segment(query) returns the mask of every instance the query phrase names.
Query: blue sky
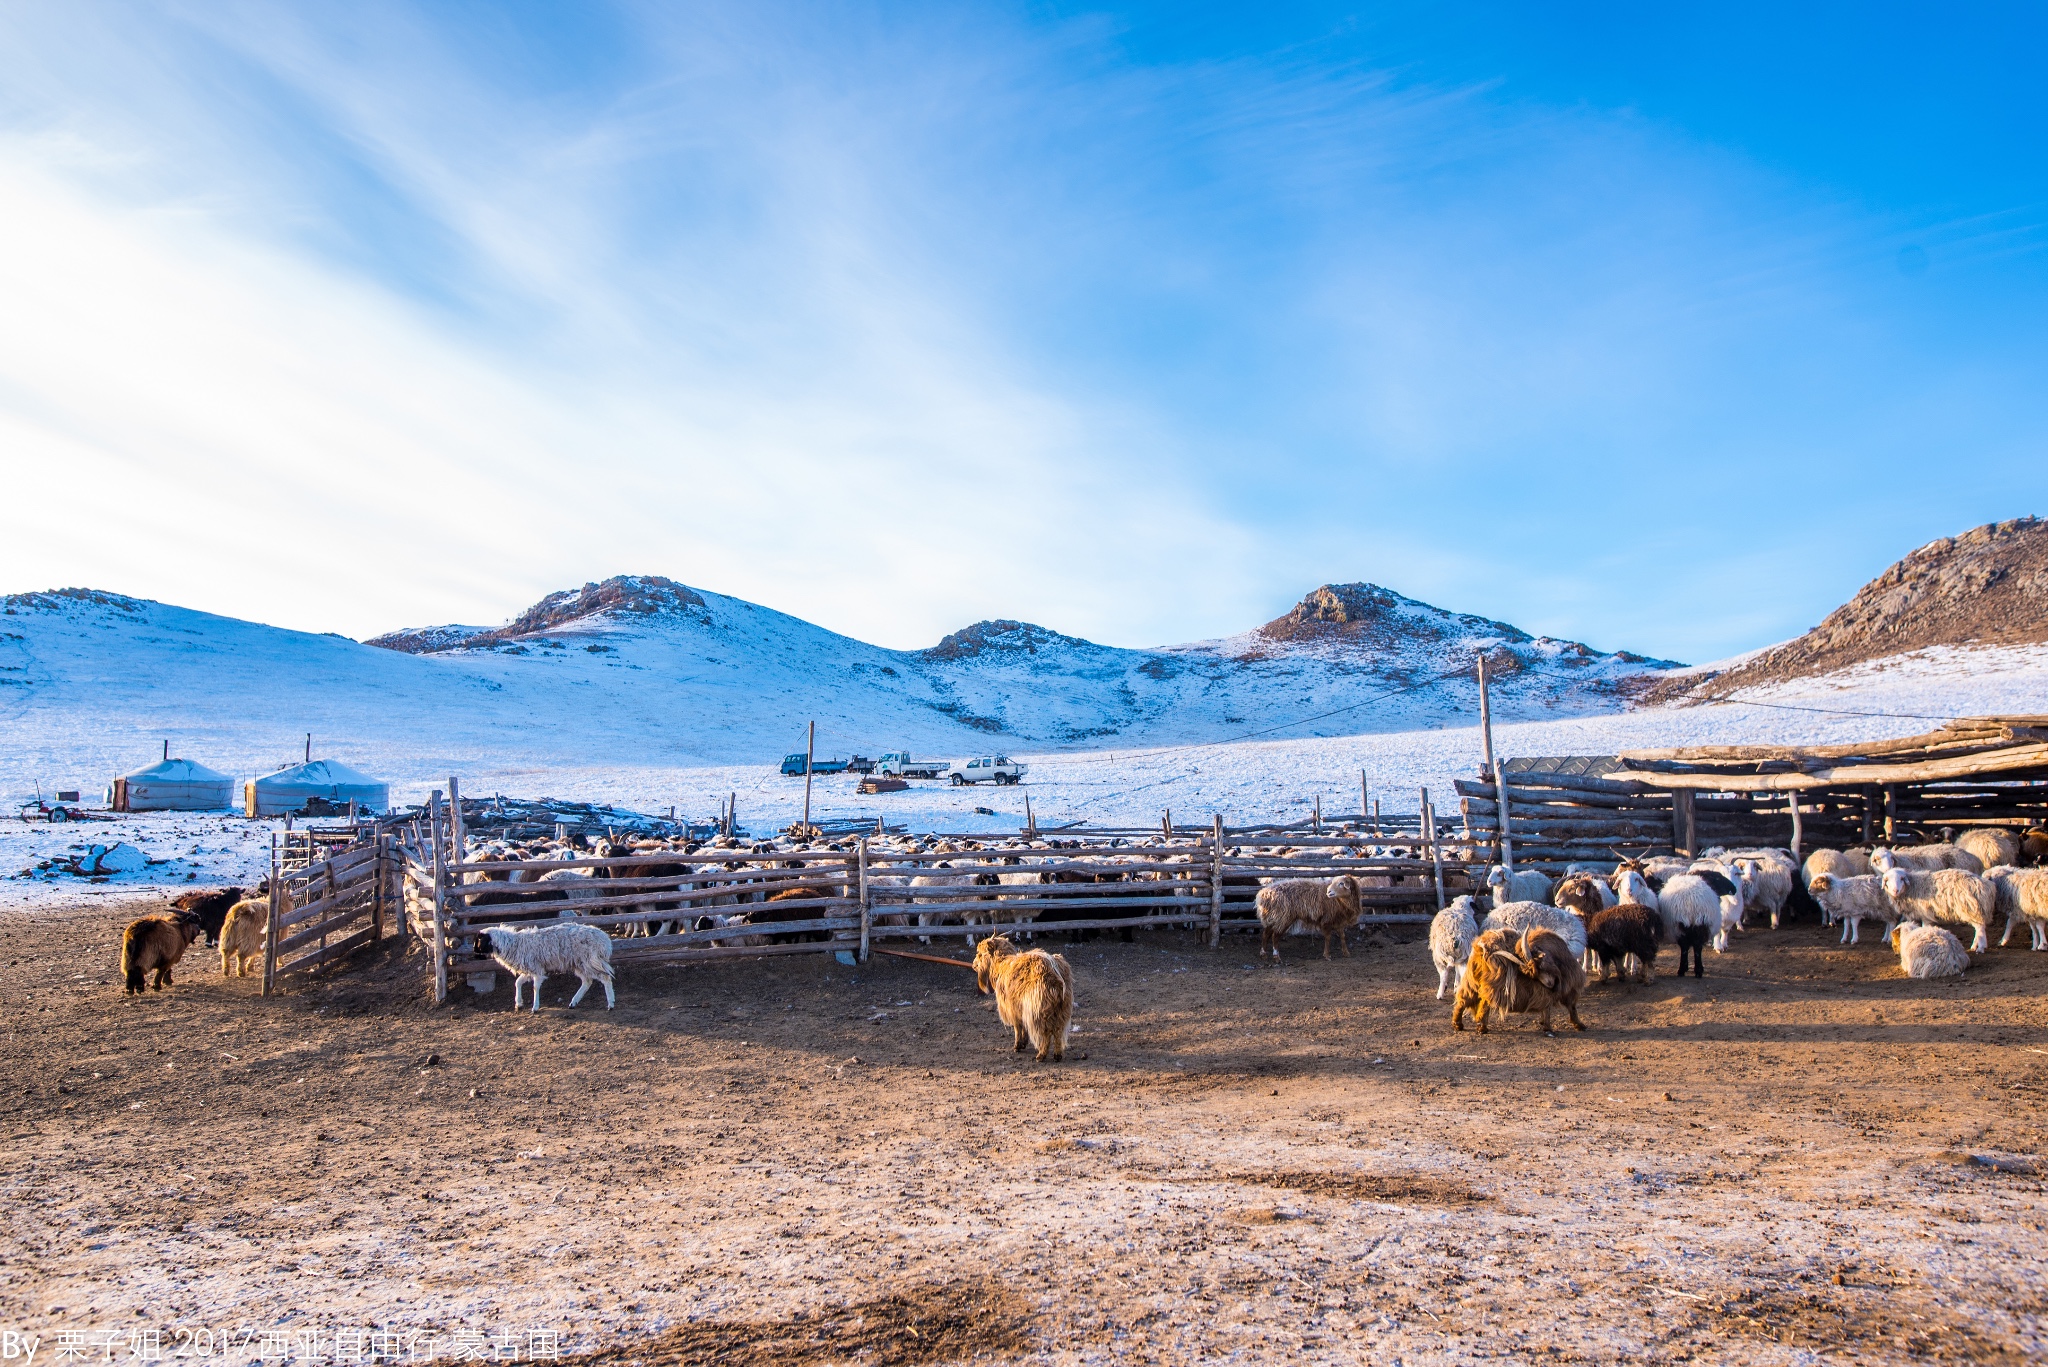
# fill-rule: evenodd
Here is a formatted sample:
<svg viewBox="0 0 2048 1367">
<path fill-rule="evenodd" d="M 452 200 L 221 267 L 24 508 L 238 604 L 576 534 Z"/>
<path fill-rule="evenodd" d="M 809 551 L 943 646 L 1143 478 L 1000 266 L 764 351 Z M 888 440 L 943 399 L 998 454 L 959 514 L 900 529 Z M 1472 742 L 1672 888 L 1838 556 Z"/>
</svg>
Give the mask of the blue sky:
<svg viewBox="0 0 2048 1367">
<path fill-rule="evenodd" d="M 1597 645 L 1702 661 L 1797 634 L 1908 549 L 1984 521 L 2030 513 L 2048 425 L 2048 88 L 2038 7 L 1295 6 L 781 5 L 17 5 L 0 20 L 0 454 L 15 492 L 0 541 L 0 587 L 88 584 L 319 631 L 504 618 L 547 591 L 620 572 L 664 573 L 891 646 L 917 646 L 978 617 L 1019 617 L 1119 645 L 1228 634 L 1277 615 L 1314 584 L 1358 579 Z"/>
</svg>

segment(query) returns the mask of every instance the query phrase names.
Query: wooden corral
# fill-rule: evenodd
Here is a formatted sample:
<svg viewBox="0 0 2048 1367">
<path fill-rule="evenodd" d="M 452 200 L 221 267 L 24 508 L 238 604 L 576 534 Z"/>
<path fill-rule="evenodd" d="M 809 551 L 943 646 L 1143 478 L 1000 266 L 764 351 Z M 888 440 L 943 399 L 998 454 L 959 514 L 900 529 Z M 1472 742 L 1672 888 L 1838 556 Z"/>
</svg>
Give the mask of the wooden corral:
<svg viewBox="0 0 2048 1367">
<path fill-rule="evenodd" d="M 949 838 L 959 849 L 909 852 L 863 837 L 799 849 L 709 848 L 535 862 L 466 859 L 460 807 L 435 797 L 424 820 L 401 839 L 408 925 L 434 949 L 436 1000 L 444 999 L 450 979 L 496 968 L 471 948 L 481 928 L 510 921 L 551 920 L 564 913 L 612 932 L 614 962 L 648 964 L 844 951 L 866 961 L 878 941 L 954 939 L 991 934 L 1040 935 L 1169 927 L 1201 931 L 1213 948 L 1224 932 L 1255 927 L 1254 899 L 1263 879 L 1352 875 L 1361 881 L 1362 925 L 1427 922 L 1449 897 L 1472 889 L 1471 871 L 1415 837 L 1374 838 L 1367 831 L 1321 835 L 1282 829 L 1174 828 L 1170 818 L 1156 831 L 1005 838 L 984 834 Z M 805 895 L 776 904 L 781 912 L 799 905 L 807 919 L 745 926 L 694 926 L 701 915 L 758 913 L 771 898 L 795 891 Z M 568 902 L 563 883 L 499 881 L 538 871 L 588 870 Z M 651 863 L 687 863 L 690 871 L 650 877 L 632 874 Z M 908 886 L 920 874 L 960 879 L 949 886 Z"/>
<path fill-rule="evenodd" d="M 282 979 L 338 962 L 356 949 L 381 939 L 395 926 L 401 899 L 403 861 L 391 836 L 373 836 L 313 862 L 287 869 L 282 862 L 282 848 L 273 859 L 263 982 L 264 995 L 273 994 Z"/>
<path fill-rule="evenodd" d="M 1545 866 L 1610 857 L 1615 852 L 1692 854 L 1716 845 L 1765 845 L 1804 849 L 1941 839 L 1943 831 L 1990 825 L 2021 831 L 2048 823 L 2048 716 L 1962 718 L 1926 735 L 1826 747 L 1710 746 L 1623 752 L 1592 775 L 1583 761 L 1528 761 L 1504 767 L 1500 777 L 1456 783 L 1469 839 L 1499 855 L 1502 803 L 1508 812 L 1505 835 L 1516 863 Z"/>
</svg>

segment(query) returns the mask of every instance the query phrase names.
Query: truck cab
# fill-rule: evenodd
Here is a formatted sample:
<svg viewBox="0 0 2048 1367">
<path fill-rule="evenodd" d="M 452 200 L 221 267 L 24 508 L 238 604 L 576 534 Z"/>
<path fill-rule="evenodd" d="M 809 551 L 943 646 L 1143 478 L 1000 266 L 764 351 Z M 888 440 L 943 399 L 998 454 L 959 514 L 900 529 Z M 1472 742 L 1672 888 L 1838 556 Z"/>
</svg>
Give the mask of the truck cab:
<svg viewBox="0 0 2048 1367">
<path fill-rule="evenodd" d="M 936 778 L 946 773 L 950 766 L 948 761 L 942 760 L 914 761 L 908 751 L 884 753 L 876 763 L 875 772 L 884 776 L 904 778 Z"/>
</svg>

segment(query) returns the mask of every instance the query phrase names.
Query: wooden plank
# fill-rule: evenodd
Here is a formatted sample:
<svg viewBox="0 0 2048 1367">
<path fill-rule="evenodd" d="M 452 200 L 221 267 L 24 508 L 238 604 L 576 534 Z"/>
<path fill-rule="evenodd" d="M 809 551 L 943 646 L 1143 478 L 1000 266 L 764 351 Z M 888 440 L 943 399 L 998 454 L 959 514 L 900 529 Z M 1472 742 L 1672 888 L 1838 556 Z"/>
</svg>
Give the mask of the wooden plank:
<svg viewBox="0 0 2048 1367">
<path fill-rule="evenodd" d="M 285 935 L 279 942 L 278 952 L 282 954 L 332 933 L 337 929 L 356 921 L 366 919 L 370 914 L 370 908 L 365 906 L 338 915 L 292 934 Z"/>
<path fill-rule="evenodd" d="M 372 942 L 376 938 L 375 927 L 367 927 L 359 932 L 293 962 L 279 970 L 280 976 L 309 971 L 314 968 L 346 956 L 355 949 Z"/>
<path fill-rule="evenodd" d="M 1641 774 L 1643 782 L 1668 791 L 1778 791 L 1931 782 L 1993 773 L 2010 774 L 2048 768 L 2048 744 L 2029 744 L 1982 754 L 1910 764 L 1845 766 L 1800 773 L 1737 776 L 1709 774 Z"/>
</svg>

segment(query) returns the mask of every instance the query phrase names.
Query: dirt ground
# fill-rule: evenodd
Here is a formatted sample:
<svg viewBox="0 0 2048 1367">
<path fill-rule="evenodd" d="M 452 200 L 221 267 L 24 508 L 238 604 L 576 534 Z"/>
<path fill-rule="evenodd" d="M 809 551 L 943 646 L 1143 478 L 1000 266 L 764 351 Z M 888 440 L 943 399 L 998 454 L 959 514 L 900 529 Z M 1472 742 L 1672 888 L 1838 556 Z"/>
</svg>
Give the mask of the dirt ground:
<svg viewBox="0 0 2048 1367">
<path fill-rule="evenodd" d="M 1325 964 L 1303 940 L 1276 969 L 1237 936 L 1213 953 L 1176 934 L 1072 946 L 1081 1027 L 1065 1065 L 1016 1057 L 966 971 L 893 959 L 851 968 L 813 957 L 620 973 L 618 1010 L 563 1007 L 573 982 L 550 981 L 539 1016 L 510 1013 L 510 988 L 432 1008 L 421 949 L 389 941 L 347 971 L 266 1002 L 197 949 L 170 993 L 124 1001 L 115 968 L 121 909 L 98 907 L 6 917 L 0 1328 L 41 1336 L 45 1364 L 61 1330 L 88 1331 L 92 1361 L 108 1331 L 159 1330 L 162 1355 L 334 1361 L 592 1356 L 603 1363 L 1278 1362 L 2022 1362 L 2048 1353 L 2042 1100 L 2048 1096 L 2048 954 L 1994 949 L 1961 982 L 1911 983 L 1877 944 L 1841 950 L 1819 926 L 1746 931 L 1705 977 L 1589 991 L 1586 1034 L 1453 1033 L 1419 934 L 1362 937 L 1350 959 Z"/>
</svg>

